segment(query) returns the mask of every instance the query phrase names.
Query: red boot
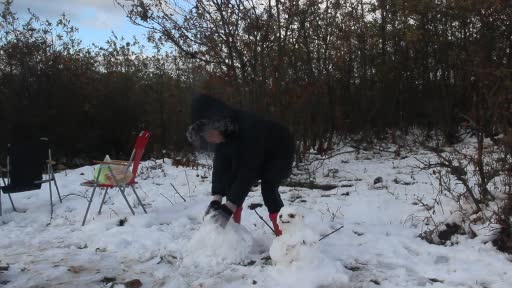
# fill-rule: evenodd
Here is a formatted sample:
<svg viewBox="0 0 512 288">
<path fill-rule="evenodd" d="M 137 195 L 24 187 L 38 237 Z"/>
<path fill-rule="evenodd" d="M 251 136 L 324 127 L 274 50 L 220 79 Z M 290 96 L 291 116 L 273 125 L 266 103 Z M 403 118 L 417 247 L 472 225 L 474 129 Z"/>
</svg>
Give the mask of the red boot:
<svg viewBox="0 0 512 288">
<path fill-rule="evenodd" d="M 269 217 L 273 225 L 276 236 L 280 236 L 282 233 L 282 231 L 281 231 L 277 221 L 278 213 L 271 213 L 270 212 Z"/>
<path fill-rule="evenodd" d="M 240 224 L 241 222 L 241 216 L 243 207 L 241 205 L 240 207 L 236 207 L 238 208 L 234 211 L 233 215 L 233 219 L 235 223 Z"/>
</svg>

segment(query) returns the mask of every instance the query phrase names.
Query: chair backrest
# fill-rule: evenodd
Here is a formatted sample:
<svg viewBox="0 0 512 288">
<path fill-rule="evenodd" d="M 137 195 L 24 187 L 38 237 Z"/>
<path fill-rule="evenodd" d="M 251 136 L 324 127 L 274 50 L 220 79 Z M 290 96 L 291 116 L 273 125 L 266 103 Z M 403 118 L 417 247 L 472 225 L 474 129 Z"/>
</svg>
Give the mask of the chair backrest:
<svg viewBox="0 0 512 288">
<path fill-rule="evenodd" d="M 132 169 L 132 177 L 131 181 L 133 181 L 135 178 L 137 174 L 140 163 L 145 147 L 149 140 L 150 135 L 150 131 L 142 131 L 137 137 L 134 149 L 132 153 L 131 160 L 133 164 Z"/>
<path fill-rule="evenodd" d="M 42 176 L 47 164 L 49 144 L 46 139 L 37 139 L 31 141 L 10 143 L 7 150 L 8 160 L 8 170 L 9 180 L 8 185 L 12 187 L 19 187 L 18 192 L 40 189 L 42 184 L 37 182 L 42 180 Z"/>
</svg>

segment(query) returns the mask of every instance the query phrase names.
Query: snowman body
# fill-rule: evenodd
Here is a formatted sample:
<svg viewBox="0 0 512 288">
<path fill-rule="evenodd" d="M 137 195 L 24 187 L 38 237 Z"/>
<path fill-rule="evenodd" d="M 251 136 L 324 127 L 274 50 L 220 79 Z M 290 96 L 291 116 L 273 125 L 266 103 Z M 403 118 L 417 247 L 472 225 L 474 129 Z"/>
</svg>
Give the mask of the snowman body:
<svg viewBox="0 0 512 288">
<path fill-rule="evenodd" d="M 304 224 L 304 213 L 293 207 L 283 207 L 278 216 L 278 222 L 282 231 L 282 235 L 274 239 L 269 252 L 273 262 L 277 265 L 281 264 L 285 265 L 298 262 L 308 262 L 313 259 L 318 255 L 317 247 L 316 243 L 318 239 L 316 234 Z"/>
</svg>

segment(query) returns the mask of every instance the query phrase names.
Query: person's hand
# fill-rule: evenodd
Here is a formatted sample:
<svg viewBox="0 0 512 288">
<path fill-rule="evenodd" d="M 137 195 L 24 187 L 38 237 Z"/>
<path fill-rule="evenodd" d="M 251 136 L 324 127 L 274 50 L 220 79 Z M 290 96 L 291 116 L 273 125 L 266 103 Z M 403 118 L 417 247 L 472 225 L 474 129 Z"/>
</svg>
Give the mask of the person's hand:
<svg viewBox="0 0 512 288">
<path fill-rule="evenodd" d="M 220 201 L 216 200 L 212 200 L 214 201 L 211 201 L 206 210 L 204 214 L 203 219 L 213 211 L 216 210 L 220 209 L 221 204 L 222 205 Z"/>
<path fill-rule="evenodd" d="M 229 207 L 224 204 L 223 204 L 219 206 L 214 205 L 211 209 L 207 209 L 209 210 L 207 215 L 206 218 L 213 223 L 220 225 L 223 229 L 226 226 L 231 217 L 233 213 L 233 212 Z"/>
</svg>

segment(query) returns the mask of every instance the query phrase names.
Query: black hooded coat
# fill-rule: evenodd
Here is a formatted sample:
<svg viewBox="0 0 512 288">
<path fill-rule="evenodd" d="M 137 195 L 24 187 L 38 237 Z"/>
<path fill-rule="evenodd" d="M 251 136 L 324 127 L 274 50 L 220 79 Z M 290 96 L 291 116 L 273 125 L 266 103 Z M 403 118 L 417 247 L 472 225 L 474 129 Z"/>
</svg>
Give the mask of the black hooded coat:
<svg viewBox="0 0 512 288">
<path fill-rule="evenodd" d="M 289 129 L 276 122 L 269 120 L 248 112 L 233 108 L 215 98 L 205 94 L 201 94 L 193 98 L 191 110 L 192 125 L 201 126 L 194 132 L 196 139 L 209 128 L 217 129 L 223 134 L 225 141 L 215 145 L 212 182 L 212 195 L 219 195 L 226 196 L 227 200 L 238 206 L 242 205 L 252 185 L 261 179 L 261 186 L 264 203 L 271 214 L 279 211 L 283 204 L 278 192 L 278 187 L 283 180 L 290 176 L 293 162 L 295 143 Z"/>
</svg>

